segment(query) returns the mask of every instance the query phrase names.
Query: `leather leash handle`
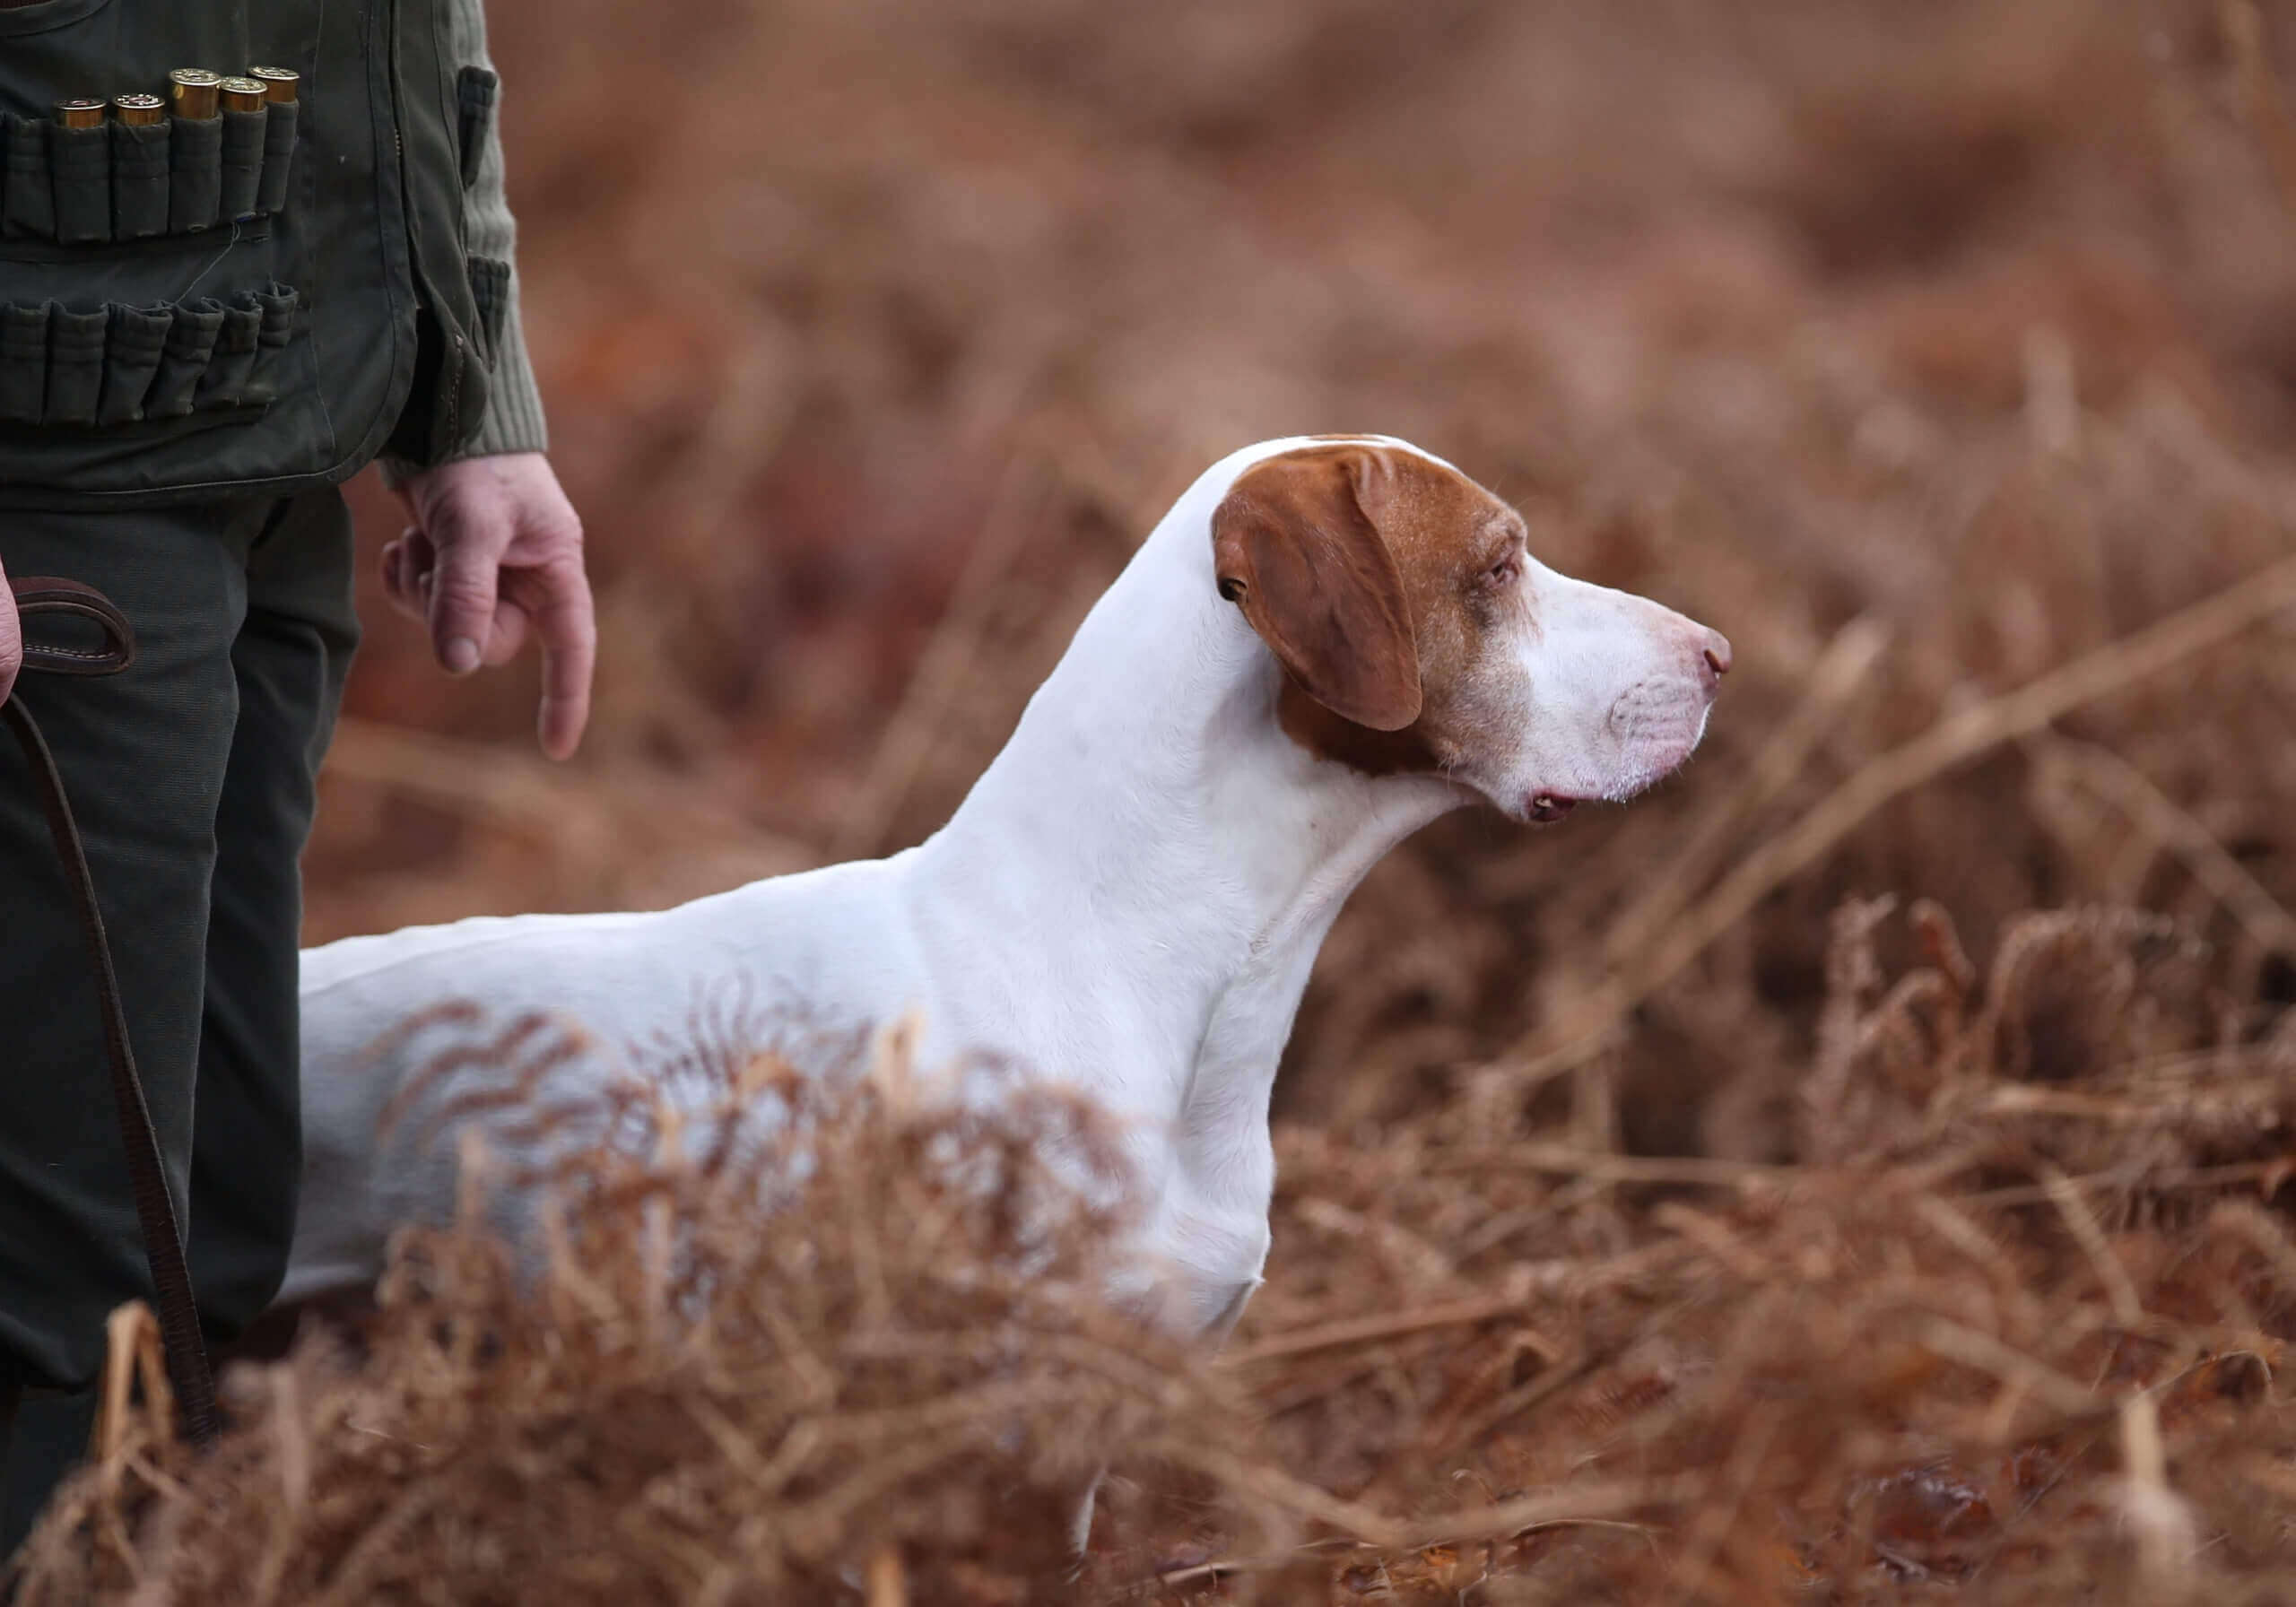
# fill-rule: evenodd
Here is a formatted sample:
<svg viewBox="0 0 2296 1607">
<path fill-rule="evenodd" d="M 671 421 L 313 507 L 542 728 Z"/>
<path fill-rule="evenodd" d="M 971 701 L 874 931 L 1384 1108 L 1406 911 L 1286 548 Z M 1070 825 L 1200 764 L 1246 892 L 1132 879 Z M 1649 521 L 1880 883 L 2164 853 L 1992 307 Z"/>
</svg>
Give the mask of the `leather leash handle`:
<svg viewBox="0 0 2296 1607">
<path fill-rule="evenodd" d="M 83 847 L 53 754 L 22 697 L 12 697 L 0 709 L 26 755 L 60 864 L 71 889 L 95 979 L 117 1116 L 128 1165 L 134 1200 L 155 1290 L 164 1358 L 184 1430 L 196 1444 L 211 1441 L 219 1429 L 213 1384 L 203 1342 L 184 1246 L 159 1143 L 134 1061 L 113 962 Z M 100 649 L 25 644 L 23 669 L 73 675 L 107 675 L 126 668 L 135 656 L 133 630 L 123 612 L 100 593 L 76 581 L 32 576 L 10 581 L 20 616 L 69 615 L 94 621 L 104 634 Z"/>
<path fill-rule="evenodd" d="M 96 650 L 24 642 L 23 668 L 56 673 L 93 676 L 114 674 L 132 665 L 135 652 L 133 630 L 123 612 L 101 593 L 81 583 L 51 577 L 28 577 L 9 581 L 21 616 L 67 614 L 92 621 L 103 630 L 104 645 Z"/>
</svg>

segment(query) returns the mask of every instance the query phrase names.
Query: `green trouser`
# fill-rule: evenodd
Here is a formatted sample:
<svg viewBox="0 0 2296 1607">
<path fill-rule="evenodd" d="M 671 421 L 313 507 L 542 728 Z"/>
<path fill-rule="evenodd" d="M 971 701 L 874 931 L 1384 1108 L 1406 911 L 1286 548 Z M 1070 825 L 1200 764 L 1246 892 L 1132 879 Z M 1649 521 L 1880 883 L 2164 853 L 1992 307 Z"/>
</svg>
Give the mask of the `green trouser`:
<svg viewBox="0 0 2296 1607">
<path fill-rule="evenodd" d="M 51 743 L 78 818 L 111 943 L 136 1061 L 182 1217 L 203 1324 L 213 1341 L 233 1336 L 267 1305 L 283 1277 L 291 1240 L 300 1166 L 298 1015 L 299 857 L 311 821 L 315 783 L 356 642 L 350 519 L 339 491 L 330 488 L 292 498 L 96 513 L 0 513 L 0 561 L 11 576 L 57 575 L 98 586 L 124 610 L 138 638 L 134 666 L 108 679 L 23 674 L 16 687 Z M 14 1549 L 54 1483 L 83 1453 L 109 1311 L 152 1291 L 110 1093 L 90 966 L 24 761 L 13 742 L 0 742 L 0 1377 L 23 1386 L 13 1437 L 0 1433 L 0 1560 Z"/>
</svg>

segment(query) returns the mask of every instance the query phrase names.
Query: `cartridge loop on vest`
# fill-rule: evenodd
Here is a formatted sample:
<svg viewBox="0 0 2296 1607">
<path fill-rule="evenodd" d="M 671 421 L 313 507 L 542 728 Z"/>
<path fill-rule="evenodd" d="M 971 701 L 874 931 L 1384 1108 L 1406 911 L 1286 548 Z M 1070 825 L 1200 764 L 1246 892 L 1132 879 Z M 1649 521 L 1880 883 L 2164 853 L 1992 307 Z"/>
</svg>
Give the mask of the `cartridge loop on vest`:
<svg viewBox="0 0 2296 1607">
<path fill-rule="evenodd" d="M 49 132 L 48 143 L 56 238 L 67 245 L 108 241 L 112 236 L 110 186 L 112 157 L 110 134 L 101 119 L 104 103 L 97 102 L 98 121 L 65 124 L 60 120 Z"/>
<path fill-rule="evenodd" d="M 0 178 L 0 233 L 11 238 L 55 239 L 53 188 L 48 169 L 48 144 L 52 124 L 47 119 L 6 113 L 4 119 L 6 142 L 4 178 Z"/>
<path fill-rule="evenodd" d="M 242 222 L 256 216 L 265 143 L 265 92 L 263 83 L 251 78 L 224 78 L 220 86 L 223 127 L 222 152 L 221 210 L 223 219 Z"/>
<path fill-rule="evenodd" d="M 49 308 L 48 303 L 36 306 L 0 305 L 0 421 L 37 424 L 41 421 L 45 404 L 48 360 L 47 334 Z"/>
<path fill-rule="evenodd" d="M 254 207 L 259 214 L 274 214 L 285 210 L 289 196 L 289 183 L 300 117 L 300 106 L 292 97 L 293 84 L 288 84 L 289 100 L 270 99 L 266 108 L 260 178 Z"/>
<path fill-rule="evenodd" d="M 301 109 L 296 100 L 272 98 L 280 85 L 249 77 L 188 86 L 192 106 L 213 101 L 217 109 L 202 117 L 170 114 L 166 100 L 146 91 L 121 94 L 108 103 L 91 97 L 58 102 L 51 117 L 0 115 L 0 236 L 83 245 L 189 232 L 277 213 L 286 206 Z"/>
<path fill-rule="evenodd" d="M 295 290 L 274 281 L 262 290 L 170 304 L 112 304 L 77 309 L 55 301 L 0 306 L 0 423 L 61 428 L 117 425 L 185 416 L 196 412 L 258 411 L 278 396 L 301 298 Z"/>
<path fill-rule="evenodd" d="M 109 317 L 107 310 L 75 312 L 52 306 L 49 317 L 49 353 L 43 422 L 89 426 L 96 422 L 103 368 L 103 355 Z"/>
<path fill-rule="evenodd" d="M 223 123 L 221 114 L 199 117 L 175 116 L 171 120 L 169 231 L 172 233 L 199 232 L 214 225 L 220 215 Z"/>
<path fill-rule="evenodd" d="M 169 225 L 171 128 L 157 95 L 121 96 L 115 103 L 116 117 L 110 126 L 112 174 L 113 239 L 125 241 L 166 234 Z"/>
<path fill-rule="evenodd" d="M 172 309 L 165 304 L 140 307 L 116 304 L 110 307 L 98 424 L 110 426 L 137 421 L 144 418 L 144 406 L 173 323 Z"/>
</svg>

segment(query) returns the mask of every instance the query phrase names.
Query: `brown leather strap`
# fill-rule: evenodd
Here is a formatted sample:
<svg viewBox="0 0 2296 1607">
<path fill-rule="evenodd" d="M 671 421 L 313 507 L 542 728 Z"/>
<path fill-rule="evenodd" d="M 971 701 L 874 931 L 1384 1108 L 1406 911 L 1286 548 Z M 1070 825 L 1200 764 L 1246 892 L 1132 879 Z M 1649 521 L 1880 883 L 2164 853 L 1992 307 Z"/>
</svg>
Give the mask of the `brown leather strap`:
<svg viewBox="0 0 2296 1607">
<path fill-rule="evenodd" d="M 133 630 L 122 612 L 101 593 L 81 583 L 52 577 L 25 577 L 9 581 L 21 616 L 65 615 L 86 619 L 99 625 L 105 636 L 102 648 L 78 648 L 25 640 L 23 668 L 72 675 L 109 675 L 127 668 L 135 657 Z"/>
<path fill-rule="evenodd" d="M 161 1151 L 134 1061 L 115 972 L 89 865 L 59 772 L 40 730 L 21 697 L 11 697 L 0 711 L 27 756 L 57 856 L 70 886 L 96 983 L 117 1116 L 128 1162 L 132 1191 L 154 1286 L 164 1354 L 185 1432 L 197 1443 L 211 1440 L 218 1429 L 214 1391 L 200 1330 L 179 1223 L 166 1177 Z M 20 615 L 26 619 L 61 613 L 93 620 L 105 632 L 100 650 L 25 645 L 24 669 L 79 675 L 114 673 L 134 661 L 134 635 L 126 616 L 102 595 L 78 583 L 42 577 L 10 581 Z"/>
</svg>

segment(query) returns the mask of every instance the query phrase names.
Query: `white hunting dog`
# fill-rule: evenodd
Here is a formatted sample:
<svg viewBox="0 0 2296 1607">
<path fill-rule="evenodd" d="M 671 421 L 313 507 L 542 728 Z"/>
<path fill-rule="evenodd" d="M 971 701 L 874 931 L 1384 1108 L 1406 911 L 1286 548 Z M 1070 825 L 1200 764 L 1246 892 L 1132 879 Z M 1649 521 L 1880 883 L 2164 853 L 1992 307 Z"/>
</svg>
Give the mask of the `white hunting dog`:
<svg viewBox="0 0 2296 1607">
<path fill-rule="evenodd" d="M 578 1021 L 597 1042 L 639 1056 L 688 1030 L 697 988 L 732 979 L 818 1029 L 862 1029 L 915 1013 L 923 1064 L 978 1055 L 1079 1086 L 1126 1125 L 1162 1321 L 1216 1343 L 1261 1279 L 1274 1170 L 1267 1116 L 1272 1084 L 1316 953 L 1344 899 L 1379 857 L 1424 823 L 1479 796 L 1517 819 L 1554 820 L 1585 799 L 1624 799 L 1680 766 L 1700 740 L 1731 647 L 1722 636 L 1648 600 L 1562 577 L 1528 553 L 1524 519 L 1448 464 L 1391 437 L 1282 439 L 1239 450 L 1206 471 L 1175 505 L 1085 621 L 1004 748 L 939 833 L 895 856 L 767 880 L 661 913 L 485 918 L 334 942 L 302 957 L 304 1179 L 285 1301 L 374 1282 L 395 1226 L 452 1216 L 453 1142 L 410 1162 L 378 1143 L 378 1118 L 427 1056 L 413 1043 L 378 1056 L 375 1046 L 409 1016 L 454 999 Z"/>
</svg>

